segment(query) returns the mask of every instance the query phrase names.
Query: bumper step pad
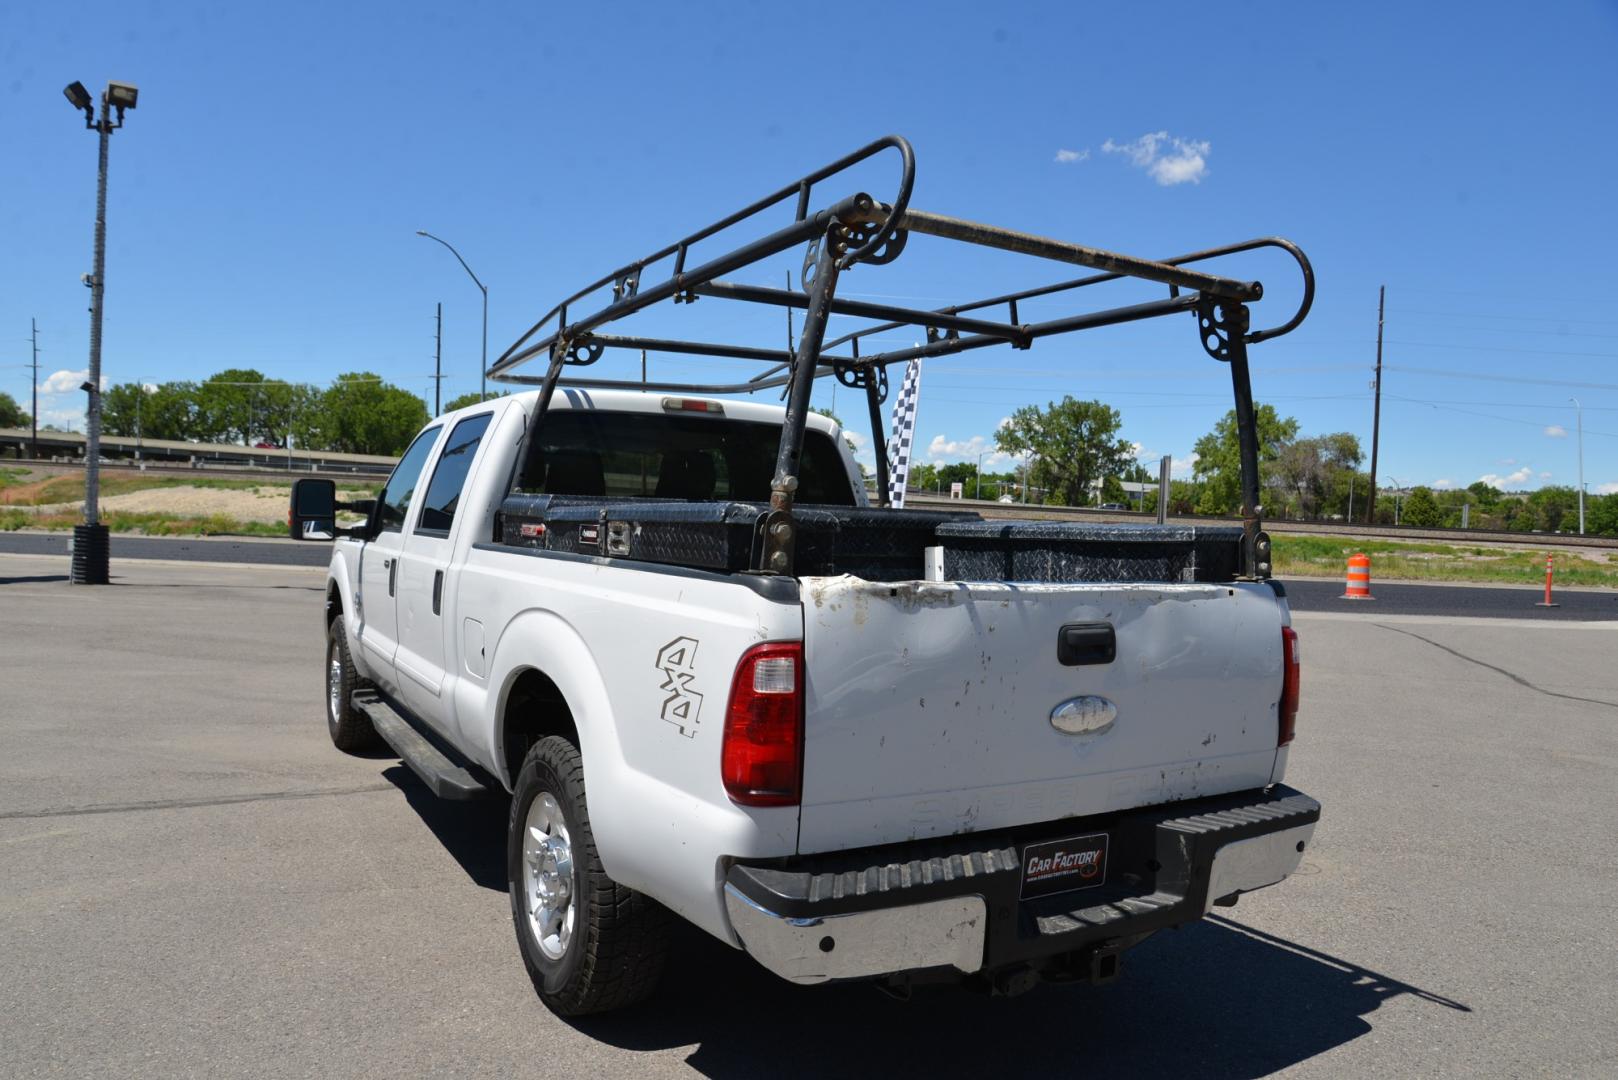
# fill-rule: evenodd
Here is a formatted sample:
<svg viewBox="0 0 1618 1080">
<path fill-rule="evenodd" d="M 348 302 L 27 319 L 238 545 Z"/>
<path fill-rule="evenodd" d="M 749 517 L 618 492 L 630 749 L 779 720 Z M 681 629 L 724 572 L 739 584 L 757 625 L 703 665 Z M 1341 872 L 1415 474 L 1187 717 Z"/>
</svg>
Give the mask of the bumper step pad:
<svg viewBox="0 0 1618 1080">
<path fill-rule="evenodd" d="M 951 838 L 800 858 L 772 866 L 735 865 L 728 874 L 728 887 L 758 910 L 794 922 L 919 905 L 974 895 L 984 898 L 989 920 L 984 967 L 995 967 L 1054 956 L 1200 919 L 1216 899 L 1279 881 L 1294 867 L 1321 811 L 1316 800 L 1279 784 L 1271 789 L 1159 806 L 993 834 Z M 1108 832 L 1113 844 L 1108 881 L 1100 887 L 1021 900 L 1022 853 L 1030 844 L 1093 832 Z"/>
</svg>

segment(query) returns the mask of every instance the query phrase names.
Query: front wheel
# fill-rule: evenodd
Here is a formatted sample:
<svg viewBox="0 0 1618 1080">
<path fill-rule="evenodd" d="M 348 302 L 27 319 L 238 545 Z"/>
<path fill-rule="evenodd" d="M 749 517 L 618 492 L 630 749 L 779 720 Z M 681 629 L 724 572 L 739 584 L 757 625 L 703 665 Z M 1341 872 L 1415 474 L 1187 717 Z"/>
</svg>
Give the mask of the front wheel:
<svg viewBox="0 0 1618 1080">
<path fill-rule="evenodd" d="M 354 690 L 363 683 L 353 665 L 343 619 L 340 613 L 329 625 L 325 670 L 326 708 L 329 733 L 333 743 L 339 749 L 352 754 L 377 746 L 379 739 L 370 719 L 355 707 L 352 699 Z"/>
<path fill-rule="evenodd" d="M 572 1016 L 618 1009 L 644 999 L 655 988 L 666 956 L 670 915 L 656 902 L 611 880 L 601 868 L 586 807 L 582 759 L 576 747 L 561 737 L 546 737 L 532 746 L 519 773 L 511 805 L 508 833 L 508 888 L 517 938 L 529 974 L 543 1002 L 559 1015 Z"/>
</svg>

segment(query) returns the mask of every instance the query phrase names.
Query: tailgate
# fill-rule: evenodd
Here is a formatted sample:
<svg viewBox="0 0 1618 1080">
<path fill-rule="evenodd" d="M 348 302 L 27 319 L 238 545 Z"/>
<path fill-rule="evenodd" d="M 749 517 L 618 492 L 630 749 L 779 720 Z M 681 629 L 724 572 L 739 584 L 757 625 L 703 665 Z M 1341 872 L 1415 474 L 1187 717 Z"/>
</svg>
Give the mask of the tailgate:
<svg viewBox="0 0 1618 1080">
<path fill-rule="evenodd" d="M 1133 584 L 881 583 L 838 577 L 804 579 L 806 683 L 805 757 L 799 851 L 809 853 L 994 829 L 1261 787 L 1270 782 L 1276 754 L 1277 708 L 1282 685 L 1282 604 L 1266 584 Z"/>
</svg>

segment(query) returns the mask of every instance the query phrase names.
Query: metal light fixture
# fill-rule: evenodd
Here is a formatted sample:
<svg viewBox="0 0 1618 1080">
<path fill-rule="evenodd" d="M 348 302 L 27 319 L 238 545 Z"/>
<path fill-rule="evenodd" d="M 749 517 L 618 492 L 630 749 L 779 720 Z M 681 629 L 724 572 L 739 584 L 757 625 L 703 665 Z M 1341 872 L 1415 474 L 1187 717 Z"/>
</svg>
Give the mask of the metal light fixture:
<svg viewBox="0 0 1618 1080">
<path fill-rule="evenodd" d="M 109 81 L 106 92 L 108 104 L 119 110 L 136 108 L 138 96 L 138 88 L 132 84 L 113 81 Z"/>
<path fill-rule="evenodd" d="M 81 82 L 75 81 L 64 88 L 64 95 L 73 107 L 77 110 L 93 114 L 93 100 L 89 92 Z"/>
</svg>

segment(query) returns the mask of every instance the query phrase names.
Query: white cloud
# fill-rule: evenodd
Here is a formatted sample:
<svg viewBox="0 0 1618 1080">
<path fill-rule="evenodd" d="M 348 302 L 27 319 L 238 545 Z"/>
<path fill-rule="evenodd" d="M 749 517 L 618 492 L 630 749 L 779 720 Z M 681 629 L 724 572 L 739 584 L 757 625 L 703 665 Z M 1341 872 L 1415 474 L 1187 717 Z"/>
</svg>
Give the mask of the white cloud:
<svg viewBox="0 0 1618 1080">
<path fill-rule="evenodd" d="M 1192 452 L 1184 458 L 1175 458 L 1171 472 L 1171 478 L 1186 479 L 1192 476 L 1199 458 L 1198 453 Z"/>
<path fill-rule="evenodd" d="M 1450 479 L 1444 478 L 1433 481 L 1431 485 L 1435 490 L 1447 490 L 1453 487 L 1455 483 Z"/>
<path fill-rule="evenodd" d="M 1518 487 L 1528 482 L 1533 477 L 1533 471 L 1529 466 L 1525 466 L 1505 476 L 1489 473 L 1479 476 L 1480 481 L 1492 487 L 1503 490 Z"/>
<path fill-rule="evenodd" d="M 1067 149 L 1058 149 L 1055 156 L 1054 161 L 1061 164 L 1069 164 L 1082 162 L 1090 158 L 1090 150 L 1086 148 L 1078 151 Z"/>
<path fill-rule="evenodd" d="M 927 457 L 933 461 L 966 460 L 976 461 L 980 453 L 984 455 L 983 462 L 984 468 L 999 467 L 1017 460 L 1014 456 L 995 450 L 994 445 L 986 436 L 974 435 L 964 440 L 950 440 L 940 434 L 933 437 L 927 448 Z"/>
<path fill-rule="evenodd" d="M 1552 477 L 1552 473 L 1549 471 L 1541 471 L 1538 475 L 1540 480 L 1548 480 Z"/>
<path fill-rule="evenodd" d="M 1101 146 L 1104 153 L 1124 155 L 1134 167 L 1143 169 L 1161 186 L 1172 186 L 1188 182 L 1199 183 L 1209 172 L 1206 159 L 1211 153 L 1211 143 L 1206 140 L 1193 140 L 1169 135 L 1168 131 L 1158 131 L 1124 143 L 1108 140 Z"/>
<path fill-rule="evenodd" d="M 81 430 L 85 420 L 85 409 L 48 409 L 41 407 L 39 419 L 42 424 L 48 424 L 68 430 Z"/>
<path fill-rule="evenodd" d="M 860 452 L 866 449 L 869 439 L 867 436 L 855 430 L 844 428 L 841 433 L 848 441 L 852 443 L 856 452 Z"/>
<path fill-rule="evenodd" d="M 75 371 L 64 369 L 54 372 L 38 386 L 41 394 L 53 394 L 77 391 L 88 378 L 88 368 Z M 107 381 L 103 377 L 103 389 Z"/>
<path fill-rule="evenodd" d="M 1563 438 L 1567 437 L 1567 430 L 1563 427 L 1559 425 L 1550 425 L 1544 428 L 1544 434 L 1549 437 L 1558 438 Z"/>
<path fill-rule="evenodd" d="M 1594 490 L 1596 494 L 1605 495 L 1613 495 L 1618 494 L 1618 481 L 1613 482 L 1603 483 L 1597 485 Z"/>
</svg>

